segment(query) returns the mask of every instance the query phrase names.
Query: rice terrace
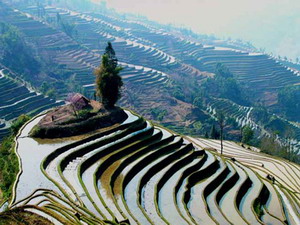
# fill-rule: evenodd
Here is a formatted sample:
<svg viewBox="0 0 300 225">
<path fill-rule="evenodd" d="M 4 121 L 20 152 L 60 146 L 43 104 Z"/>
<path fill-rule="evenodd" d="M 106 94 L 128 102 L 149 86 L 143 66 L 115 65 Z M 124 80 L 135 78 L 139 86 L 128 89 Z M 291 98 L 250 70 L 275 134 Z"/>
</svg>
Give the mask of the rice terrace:
<svg viewBox="0 0 300 225">
<path fill-rule="evenodd" d="M 256 48 L 252 43 L 239 40 L 219 38 L 212 35 L 200 34 L 187 27 L 153 21 L 142 15 L 120 12 L 110 6 L 110 1 L 68 0 L 53 1 L 35 0 L 2 0 L 0 7 L 0 225 L 46 224 L 123 225 L 205 225 L 300 224 L 300 104 L 300 62 Z"/>
</svg>

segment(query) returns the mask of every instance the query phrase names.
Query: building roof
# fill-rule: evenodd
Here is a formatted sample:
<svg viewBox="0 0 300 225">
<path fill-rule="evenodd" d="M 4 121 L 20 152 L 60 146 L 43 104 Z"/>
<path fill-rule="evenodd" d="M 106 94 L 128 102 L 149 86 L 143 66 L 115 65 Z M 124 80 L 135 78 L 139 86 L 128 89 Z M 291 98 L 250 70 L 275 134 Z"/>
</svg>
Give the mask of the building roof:
<svg viewBox="0 0 300 225">
<path fill-rule="evenodd" d="M 74 94 L 73 94 L 69 96 L 68 97 L 67 101 L 71 103 L 75 106 L 76 110 L 80 110 L 86 108 L 91 107 L 90 102 L 90 100 L 81 94 L 80 93 L 76 93 Z"/>
</svg>

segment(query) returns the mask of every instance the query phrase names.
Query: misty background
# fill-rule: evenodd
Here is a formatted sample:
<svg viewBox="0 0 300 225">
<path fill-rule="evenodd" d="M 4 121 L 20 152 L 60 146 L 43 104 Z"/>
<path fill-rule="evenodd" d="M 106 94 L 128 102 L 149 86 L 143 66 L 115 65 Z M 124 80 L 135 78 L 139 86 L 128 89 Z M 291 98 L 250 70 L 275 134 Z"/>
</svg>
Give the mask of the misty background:
<svg viewBox="0 0 300 225">
<path fill-rule="evenodd" d="M 300 0 L 141 0 L 105 0 L 107 7 L 112 8 L 119 12 L 130 13 L 147 16 L 151 20 L 157 21 L 164 24 L 172 24 L 180 26 L 183 25 L 191 29 L 195 32 L 203 34 L 213 34 L 217 37 L 224 39 L 231 38 L 250 42 L 259 49 L 264 49 L 268 53 L 272 53 L 276 55 L 285 56 L 293 60 L 300 56 Z M 91 0 L 97 2 L 102 0 Z"/>
</svg>

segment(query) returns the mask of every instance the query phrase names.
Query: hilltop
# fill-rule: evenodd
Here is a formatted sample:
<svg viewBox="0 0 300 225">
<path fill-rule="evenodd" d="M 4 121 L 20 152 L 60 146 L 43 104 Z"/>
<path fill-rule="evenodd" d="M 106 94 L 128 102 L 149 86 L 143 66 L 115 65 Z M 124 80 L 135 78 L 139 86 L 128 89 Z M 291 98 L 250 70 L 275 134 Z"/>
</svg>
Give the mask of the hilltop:
<svg viewBox="0 0 300 225">
<path fill-rule="evenodd" d="M 126 113 L 119 107 L 115 107 L 111 109 L 105 108 L 102 103 L 96 102 L 98 101 L 88 99 L 80 94 L 75 94 L 72 98 L 72 103 L 62 106 L 56 108 L 48 112 L 42 120 L 34 127 L 30 133 L 31 137 L 42 138 L 61 138 L 73 136 L 82 134 L 91 133 L 95 132 L 97 129 L 101 129 L 123 122 L 127 117 Z"/>
</svg>

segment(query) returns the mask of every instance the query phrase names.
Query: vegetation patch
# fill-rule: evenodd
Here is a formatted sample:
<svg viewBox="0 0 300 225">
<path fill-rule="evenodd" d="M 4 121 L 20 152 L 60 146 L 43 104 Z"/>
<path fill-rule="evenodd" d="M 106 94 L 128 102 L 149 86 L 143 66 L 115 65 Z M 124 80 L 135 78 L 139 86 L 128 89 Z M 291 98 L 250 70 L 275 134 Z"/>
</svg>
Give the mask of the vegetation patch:
<svg viewBox="0 0 300 225">
<path fill-rule="evenodd" d="M 73 136 L 82 134 L 87 133 L 119 123 L 123 122 L 127 118 L 127 114 L 121 108 L 117 107 L 107 109 L 100 103 L 89 99 L 89 103 L 84 107 L 79 109 L 74 106 L 74 103 L 67 105 L 59 107 L 50 112 L 31 130 L 30 135 L 37 138 L 60 138 Z"/>
<path fill-rule="evenodd" d="M 0 205 L 9 199 L 11 196 L 13 184 L 16 178 L 17 172 L 18 174 L 19 166 L 18 159 L 14 151 L 15 141 L 14 143 L 14 138 L 17 134 L 19 130 L 30 118 L 29 116 L 25 115 L 20 115 L 19 118 L 14 121 L 11 127 L 11 135 L 3 139 L 3 140 L 0 147 L 0 195 Z"/>
<path fill-rule="evenodd" d="M 27 46 L 24 39 L 18 29 L 12 25 L 1 22 L 0 25 L 0 62 L 10 68 L 14 68 L 18 73 L 23 74 L 30 80 L 32 80 L 32 75 L 40 73 L 41 66 L 39 61 L 37 61 L 33 55 L 32 50 L 29 46 Z"/>
<path fill-rule="evenodd" d="M 203 81 L 200 88 L 201 97 L 204 98 L 209 98 L 213 97 L 220 98 L 226 98 L 238 104 L 244 105 L 248 105 L 249 103 L 248 97 L 247 94 L 244 89 L 242 83 L 238 82 L 234 75 L 229 70 L 226 66 L 220 63 L 219 62 L 216 66 L 215 71 L 215 75 L 212 79 L 210 77 Z"/>
<path fill-rule="evenodd" d="M 152 109 L 151 110 L 151 114 L 155 120 L 162 121 L 165 116 L 167 113 L 167 111 L 162 109 L 156 108 Z"/>
<path fill-rule="evenodd" d="M 298 121 L 300 120 L 299 114 L 300 106 L 299 100 L 300 94 L 300 87 L 298 86 L 288 86 L 283 89 L 279 91 L 278 96 L 278 104 L 281 110 L 283 107 L 284 111 L 282 110 L 285 114 L 283 115 L 285 116 L 289 119 L 293 120 Z"/>
<path fill-rule="evenodd" d="M 287 144 L 283 144 L 279 142 L 278 141 L 275 136 L 269 137 L 265 137 L 261 139 L 259 147 L 260 147 L 261 151 L 261 152 L 274 156 L 280 157 L 296 163 L 300 164 L 300 159 L 299 150 L 294 149 L 289 143 Z"/>
<path fill-rule="evenodd" d="M 127 118 L 127 114 L 119 107 L 114 106 L 121 96 L 121 88 L 123 84 L 122 79 L 119 75 L 119 73 L 123 68 L 118 66 L 118 60 L 116 57 L 115 52 L 110 42 L 109 42 L 102 57 L 101 64 L 94 72 L 96 76 L 96 89 L 94 93 L 94 98 L 98 97 L 100 101 L 91 100 L 78 93 L 69 95 L 67 100 L 71 103 L 67 105 L 59 107 L 47 114 L 30 132 L 30 136 L 40 138 L 57 138 L 68 137 L 88 133 L 95 130 L 111 126 L 115 124 L 123 122 Z"/>
</svg>

